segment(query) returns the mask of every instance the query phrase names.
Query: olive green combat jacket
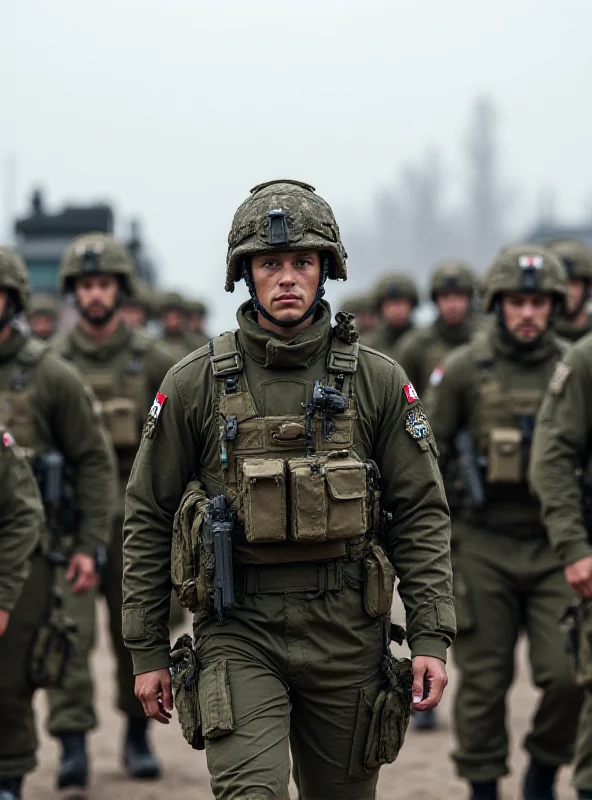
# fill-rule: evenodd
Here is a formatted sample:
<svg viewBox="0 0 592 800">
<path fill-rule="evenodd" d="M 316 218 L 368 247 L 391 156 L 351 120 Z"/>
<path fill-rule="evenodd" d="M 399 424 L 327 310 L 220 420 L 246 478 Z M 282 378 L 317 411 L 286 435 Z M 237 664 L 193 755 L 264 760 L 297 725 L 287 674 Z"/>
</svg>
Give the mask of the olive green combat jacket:
<svg viewBox="0 0 592 800">
<path fill-rule="evenodd" d="M 592 317 L 589 316 L 586 323 L 583 327 L 578 327 L 568 320 L 560 318 L 555 322 L 555 329 L 558 335 L 571 342 L 575 342 L 582 338 L 592 331 Z"/>
<path fill-rule="evenodd" d="M 11 434 L 0 427 L 0 609 L 8 611 L 13 610 L 29 572 L 29 560 L 39 543 L 44 524 L 44 513 L 36 482 L 25 457 L 15 444 Z"/>
<path fill-rule="evenodd" d="M 587 484 L 590 479 L 588 462 L 592 453 L 592 333 L 574 344 L 557 365 L 549 384 L 547 393 L 540 411 L 531 454 L 530 475 L 533 487 L 540 499 L 543 519 L 552 545 L 564 565 L 568 565 L 592 554 L 590 538 L 585 526 L 579 472 L 585 468 Z"/>
<path fill-rule="evenodd" d="M 42 454 L 52 450 L 59 450 L 72 471 L 80 514 L 76 552 L 93 555 L 98 547 L 107 543 L 110 535 L 111 508 L 114 495 L 114 468 L 113 455 L 105 431 L 96 414 L 92 395 L 85 386 L 79 372 L 42 343 L 36 341 L 32 349 L 29 339 L 14 329 L 11 337 L 0 346 L 0 423 L 10 428 L 22 448 L 31 455 Z M 38 350 L 40 354 L 36 363 L 22 362 L 23 356 L 29 349 Z"/>
<path fill-rule="evenodd" d="M 360 459 L 375 459 L 382 474 L 382 506 L 393 515 L 383 543 L 400 579 L 399 592 L 407 610 L 407 637 L 414 655 L 434 656 L 443 659 L 454 636 L 455 624 L 451 598 L 450 535 L 449 515 L 429 425 L 403 371 L 391 359 L 362 346 L 352 385 L 357 400 L 359 417 L 355 423 L 354 446 Z M 219 428 L 214 401 L 217 393 L 208 348 L 201 348 L 170 370 L 160 389 L 157 412 L 151 416 L 152 426 L 147 426 L 128 484 L 124 530 L 124 639 L 133 656 L 136 674 L 169 666 L 169 642 L 167 624 L 171 586 L 170 569 L 173 518 L 188 482 L 195 473 L 211 497 L 223 491 Z M 259 326 L 248 302 L 238 311 L 239 331 L 238 338 L 247 382 L 260 416 L 302 415 L 302 403 L 310 401 L 314 381 L 325 377 L 330 338 L 330 308 L 323 302 L 315 323 L 288 342 Z M 270 546 L 289 547 L 289 542 Z"/>
<path fill-rule="evenodd" d="M 422 397 L 427 387 L 432 372 L 452 350 L 467 343 L 477 331 L 477 325 L 474 319 L 471 317 L 459 325 L 453 326 L 447 324 L 439 317 L 433 324 L 425 328 L 416 328 L 405 335 L 399 342 L 397 352 L 397 359 L 411 380 L 418 394 Z"/>
</svg>

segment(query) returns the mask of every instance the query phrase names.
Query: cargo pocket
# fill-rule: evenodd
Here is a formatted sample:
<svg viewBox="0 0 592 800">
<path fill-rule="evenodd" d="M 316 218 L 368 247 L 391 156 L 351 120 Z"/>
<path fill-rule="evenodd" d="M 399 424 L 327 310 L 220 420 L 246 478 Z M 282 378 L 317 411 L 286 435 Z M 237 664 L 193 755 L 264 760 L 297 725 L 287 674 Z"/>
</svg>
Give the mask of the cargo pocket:
<svg viewBox="0 0 592 800">
<path fill-rule="evenodd" d="M 199 706 L 201 717 L 203 739 L 207 740 L 221 737 L 235 730 L 232 708 L 228 671 L 228 661 L 223 659 L 216 662 L 207 667 L 200 672 L 198 685 L 199 697 Z"/>
<path fill-rule="evenodd" d="M 371 773 L 376 771 L 377 767 L 372 769 L 365 766 L 365 751 L 372 718 L 373 707 L 380 690 L 380 684 L 373 685 L 359 689 L 356 715 L 348 772 L 348 781 L 365 780 Z"/>
<path fill-rule="evenodd" d="M 115 448 L 128 448 L 137 447 L 140 440 L 140 425 L 138 407 L 134 401 L 126 398 L 115 398 L 104 402 L 102 408 L 105 423 L 109 431 Z"/>
<path fill-rule="evenodd" d="M 290 537 L 293 541 L 302 542 L 322 542 L 327 540 L 327 501 L 325 485 L 324 464 L 320 459 L 292 459 L 288 463 L 291 497 L 291 518 Z"/>
<path fill-rule="evenodd" d="M 454 604 L 456 620 L 457 633 L 468 633 L 473 629 L 475 622 L 470 591 L 461 572 L 455 568 L 453 575 L 453 588 Z"/>
<path fill-rule="evenodd" d="M 366 468 L 364 463 L 352 458 L 341 458 L 327 461 L 325 474 L 328 494 L 328 512 L 327 539 L 339 540 L 357 538 L 364 535 L 366 531 L 367 514 L 366 491 Z"/>
<path fill-rule="evenodd" d="M 490 437 L 487 479 L 489 483 L 520 483 L 523 479 L 522 437 L 519 429 L 509 428 L 493 428 Z"/>
<path fill-rule="evenodd" d="M 395 582 L 395 570 L 382 549 L 376 542 L 371 542 L 364 558 L 364 604 L 367 614 L 372 617 L 379 617 L 391 612 Z"/>
<path fill-rule="evenodd" d="M 268 543 L 286 540 L 286 522 L 287 510 L 284 460 L 280 459 L 247 459 L 242 463 L 244 508 L 244 527 L 247 541 L 253 543 Z"/>
</svg>

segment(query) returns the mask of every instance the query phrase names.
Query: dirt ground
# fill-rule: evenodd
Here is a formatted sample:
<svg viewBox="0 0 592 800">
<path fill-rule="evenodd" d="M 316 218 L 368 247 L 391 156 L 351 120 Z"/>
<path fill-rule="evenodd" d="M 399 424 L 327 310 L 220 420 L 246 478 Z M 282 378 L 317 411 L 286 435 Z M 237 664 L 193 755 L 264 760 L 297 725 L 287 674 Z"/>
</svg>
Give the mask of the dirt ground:
<svg viewBox="0 0 592 800">
<path fill-rule="evenodd" d="M 164 768 L 163 780 L 149 783 L 131 782 L 125 778 L 120 763 L 122 720 L 113 707 L 113 662 L 107 641 L 104 611 L 100 608 L 100 637 L 94 659 L 94 668 L 97 681 L 98 703 L 102 724 L 90 739 L 92 763 L 92 787 L 89 800 L 163 800 L 170 797 L 179 800 L 206 800 L 211 796 L 204 754 L 192 750 L 185 742 L 176 721 L 167 727 L 154 724 L 153 741 Z M 456 779 L 449 755 L 452 745 L 450 710 L 455 684 L 455 671 L 452 662 L 449 666 L 450 682 L 439 714 L 441 727 L 437 733 L 418 733 L 410 730 L 402 752 L 395 764 L 382 769 L 377 800 L 464 800 L 467 796 L 466 784 Z M 526 758 L 520 746 L 536 699 L 536 693 L 529 684 L 524 648 L 520 648 L 518 676 L 508 703 L 511 714 L 510 728 L 513 742 L 512 775 L 503 781 L 502 800 L 520 800 L 519 785 Z M 45 716 L 44 697 L 40 692 L 37 699 L 38 723 L 41 740 L 38 770 L 25 781 L 24 800 L 49 800 L 57 797 L 54 786 L 58 747 L 42 730 Z M 563 770 L 557 800 L 567 800 L 574 797 L 568 770 Z"/>
</svg>

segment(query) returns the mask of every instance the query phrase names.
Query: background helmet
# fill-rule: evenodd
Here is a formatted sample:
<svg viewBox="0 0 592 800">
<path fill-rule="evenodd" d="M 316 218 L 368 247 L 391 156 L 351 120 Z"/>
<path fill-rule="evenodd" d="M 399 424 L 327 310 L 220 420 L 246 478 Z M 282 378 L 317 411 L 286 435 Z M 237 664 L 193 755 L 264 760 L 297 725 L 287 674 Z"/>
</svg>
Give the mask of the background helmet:
<svg viewBox="0 0 592 800">
<path fill-rule="evenodd" d="M 568 279 L 592 282 L 592 251 L 582 241 L 573 239 L 565 239 L 561 240 L 554 240 L 546 244 L 546 247 L 554 253 L 561 261 L 565 269 Z"/>
<path fill-rule="evenodd" d="M 180 311 L 185 313 L 187 309 L 187 304 L 185 299 L 182 294 L 174 291 L 165 291 L 160 294 L 159 301 L 159 311 L 161 314 L 169 311 Z"/>
<path fill-rule="evenodd" d="M 359 295 L 349 296 L 339 304 L 339 309 L 345 312 L 353 314 L 354 316 L 366 313 L 374 313 L 375 308 L 374 297 L 370 294 L 357 294 Z"/>
<path fill-rule="evenodd" d="M 203 301 L 196 299 L 187 299 L 185 303 L 188 314 L 197 314 L 203 317 L 207 317 L 209 312 L 208 306 Z"/>
<path fill-rule="evenodd" d="M 518 245 L 502 249 L 490 267 L 486 276 L 483 303 L 485 311 L 489 312 L 493 309 L 496 299 L 502 294 L 510 292 L 533 292 L 551 295 L 563 305 L 567 295 L 566 274 L 561 262 L 554 253 L 547 248 L 534 245 Z"/>
<path fill-rule="evenodd" d="M 30 282 L 26 266 L 20 256 L 8 247 L 0 247 L 0 288 L 12 291 L 15 301 L 17 313 L 27 310 L 30 296 Z"/>
<path fill-rule="evenodd" d="M 34 293 L 31 297 L 27 309 L 29 316 L 36 314 L 42 314 L 52 317 L 54 320 L 58 318 L 59 314 L 59 304 L 57 299 L 53 294 L 42 292 Z"/>
<path fill-rule="evenodd" d="M 73 240 L 65 252 L 60 265 L 59 278 L 60 291 L 66 293 L 74 291 L 76 279 L 85 275 L 102 274 L 108 274 L 115 275 L 120 279 L 123 291 L 128 295 L 133 292 L 132 280 L 135 274 L 135 267 L 130 255 L 123 244 L 114 238 L 103 233 L 89 233 L 78 237 Z"/>
<path fill-rule="evenodd" d="M 312 186 L 296 181 L 283 179 L 261 184 L 253 188 L 250 195 L 239 207 L 235 214 L 228 238 L 227 267 L 225 289 L 231 293 L 234 289 L 234 284 L 243 277 L 242 268 L 243 257 L 269 251 L 305 249 L 327 251 L 330 256 L 328 278 L 346 280 L 346 254 L 341 241 L 340 232 L 331 207 L 317 194 Z"/>
<path fill-rule="evenodd" d="M 417 288 L 413 280 L 404 274 L 398 273 L 394 273 L 383 276 L 378 282 L 374 291 L 375 306 L 378 311 L 382 305 L 386 300 L 393 299 L 406 299 L 410 301 L 415 308 L 418 305 L 419 299 Z"/>
<path fill-rule="evenodd" d="M 433 270 L 430 281 L 430 296 L 434 303 L 439 294 L 449 292 L 453 292 L 465 294 L 472 297 L 477 287 L 475 276 L 470 266 L 465 262 L 453 259 L 440 261 Z"/>
</svg>

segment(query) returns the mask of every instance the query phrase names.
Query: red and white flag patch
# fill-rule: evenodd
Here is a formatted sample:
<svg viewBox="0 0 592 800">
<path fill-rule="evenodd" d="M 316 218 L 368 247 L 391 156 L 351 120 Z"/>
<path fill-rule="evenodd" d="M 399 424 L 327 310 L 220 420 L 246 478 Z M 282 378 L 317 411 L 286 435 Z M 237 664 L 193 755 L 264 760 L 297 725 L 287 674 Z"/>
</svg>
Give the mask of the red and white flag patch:
<svg viewBox="0 0 592 800">
<path fill-rule="evenodd" d="M 434 369 L 431 374 L 429 380 L 429 384 L 434 387 L 437 387 L 441 382 L 444 375 L 444 370 L 442 366 L 438 365 Z"/>
<path fill-rule="evenodd" d="M 418 395 L 412 383 L 408 383 L 403 386 L 403 390 L 406 396 L 408 403 L 413 403 L 419 399 Z"/>
<path fill-rule="evenodd" d="M 156 421 L 160 415 L 168 397 L 160 392 L 157 392 L 155 399 L 148 415 Z"/>
<path fill-rule="evenodd" d="M 15 441 L 12 435 L 12 434 L 7 431 L 6 430 L 3 434 L 2 438 L 3 444 L 6 447 L 11 447 L 14 445 Z"/>
<path fill-rule="evenodd" d="M 540 255 L 520 255 L 519 258 L 519 266 L 522 268 L 531 268 L 540 269 L 543 265 L 543 257 Z"/>
</svg>

